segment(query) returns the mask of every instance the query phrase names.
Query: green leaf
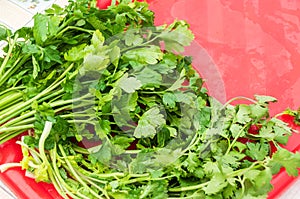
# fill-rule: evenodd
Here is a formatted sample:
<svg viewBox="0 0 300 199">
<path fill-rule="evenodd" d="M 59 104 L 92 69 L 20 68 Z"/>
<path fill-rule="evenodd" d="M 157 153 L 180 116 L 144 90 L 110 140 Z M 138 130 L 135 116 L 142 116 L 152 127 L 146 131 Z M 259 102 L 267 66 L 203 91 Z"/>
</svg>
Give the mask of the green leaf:
<svg viewBox="0 0 300 199">
<path fill-rule="evenodd" d="M 163 127 L 157 134 L 157 146 L 160 147 L 164 147 L 166 145 L 170 138 L 170 133 L 168 129 L 168 128 Z"/>
<path fill-rule="evenodd" d="M 228 185 L 228 186 L 224 188 L 223 194 L 225 199 L 229 199 L 233 198 L 235 192 L 237 188 L 235 187 L 237 186 Z"/>
<path fill-rule="evenodd" d="M 291 134 L 291 132 L 287 131 L 284 129 L 280 127 L 276 126 L 273 127 L 275 134 L 275 139 L 278 143 L 283 144 L 287 144 L 288 141 Z"/>
<path fill-rule="evenodd" d="M 244 129 L 243 131 L 243 126 L 242 126 L 238 124 L 235 123 L 230 126 L 230 131 L 232 135 L 233 138 L 239 137 L 243 137 L 245 134 L 246 133 Z"/>
<path fill-rule="evenodd" d="M 32 58 L 33 70 L 33 78 L 36 79 L 36 76 L 37 78 L 39 71 L 40 73 L 40 67 L 34 56 L 32 54 Z"/>
<path fill-rule="evenodd" d="M 272 188 L 271 182 L 272 178 L 272 173 L 270 169 L 269 168 L 265 168 L 267 169 L 260 171 L 258 175 L 253 179 L 254 181 L 255 189 L 254 191 L 256 195 L 260 195 L 267 194 Z"/>
<path fill-rule="evenodd" d="M 56 34 L 58 31 L 60 27 L 59 25 L 61 21 L 61 17 L 59 16 L 50 16 L 49 19 L 47 29 L 48 27 L 48 36 L 52 36 L 56 35 Z"/>
<path fill-rule="evenodd" d="M 269 122 L 260 128 L 259 132 L 259 136 L 265 139 L 272 140 L 275 138 L 275 133 L 274 135 L 273 129 L 274 123 L 270 121 Z"/>
<path fill-rule="evenodd" d="M 113 137 L 111 141 L 112 143 L 113 144 L 121 146 L 123 149 L 127 149 L 135 139 L 133 138 L 128 137 L 124 136 L 117 135 Z"/>
<path fill-rule="evenodd" d="M 251 121 L 251 119 L 249 115 L 251 113 L 250 109 L 251 108 L 247 105 L 240 104 L 242 105 L 238 105 L 238 110 L 236 114 L 236 118 L 235 118 L 237 122 L 242 123 L 240 124 L 245 124 Z"/>
<path fill-rule="evenodd" d="M 250 117 L 256 119 L 260 119 L 268 115 L 268 108 L 266 108 L 256 104 L 251 104 L 250 107 L 251 112 Z"/>
<path fill-rule="evenodd" d="M 220 173 L 216 173 L 209 182 L 207 186 L 202 189 L 206 192 L 205 193 L 209 195 L 218 193 L 219 192 L 225 188 L 228 184 L 227 180 L 226 182 L 226 177 Z"/>
<path fill-rule="evenodd" d="M 157 129 L 166 123 L 166 121 L 163 114 L 160 113 L 160 109 L 157 107 L 153 107 L 147 111 L 143 114 L 138 122 L 138 126 L 136 128 L 134 132 L 134 136 L 137 138 L 146 138 L 148 137 L 153 138 L 157 133 Z"/>
<path fill-rule="evenodd" d="M 259 95 L 255 95 L 255 99 L 257 100 L 259 104 L 266 104 L 270 102 L 276 102 L 277 100 L 277 99 L 271 96 Z"/>
<path fill-rule="evenodd" d="M 168 88 L 167 87 L 167 91 L 178 91 L 178 89 L 180 89 L 183 85 L 183 84 L 186 79 L 185 80 L 186 71 L 184 70 L 182 70 L 180 74 L 180 75 L 172 85 Z"/>
<path fill-rule="evenodd" d="M 183 154 L 182 150 L 179 148 L 174 149 L 176 148 L 168 149 L 171 148 L 168 146 L 169 148 L 165 147 L 164 148 L 160 148 L 157 152 L 152 155 L 152 164 L 159 168 L 162 168 L 166 166 L 167 165 L 174 164 Z"/>
<path fill-rule="evenodd" d="M 224 165 L 228 167 L 237 168 L 239 167 L 241 163 L 240 161 L 246 156 L 245 154 L 234 151 L 231 151 L 227 154 L 226 154 L 220 158 L 220 163 L 221 161 L 222 165 Z"/>
<path fill-rule="evenodd" d="M 24 45 L 22 48 L 22 52 L 28 54 L 32 54 L 41 53 L 41 50 L 37 45 L 33 44 L 29 44 L 31 43 Z"/>
<path fill-rule="evenodd" d="M 253 184 L 255 181 L 255 180 L 260 173 L 262 171 L 258 170 L 252 169 L 254 170 L 247 170 L 249 171 L 245 172 L 244 176 L 246 180 L 247 179 L 251 181 Z"/>
<path fill-rule="evenodd" d="M 269 121 L 274 122 L 274 124 L 273 128 L 275 135 L 275 141 L 276 141 L 282 144 L 287 144 L 289 138 L 292 134 L 292 130 L 291 127 L 289 127 L 287 123 L 283 122 L 283 121 L 276 118 L 273 118 Z"/>
<path fill-rule="evenodd" d="M 80 45 L 73 47 L 68 51 L 64 54 L 64 56 L 65 60 L 70 61 L 77 61 L 83 59 L 86 54 L 85 55 L 84 50 L 86 46 L 86 44 L 80 44 Z"/>
<path fill-rule="evenodd" d="M 134 77 L 128 77 L 128 73 L 124 74 L 122 78 L 118 81 L 118 86 L 127 93 L 133 93 L 137 90 L 141 88 L 142 84 L 141 81 Z"/>
<path fill-rule="evenodd" d="M 254 143 L 249 142 L 247 143 L 248 151 L 247 149 L 245 153 L 250 157 L 255 160 L 260 160 L 258 161 L 264 160 L 267 155 L 268 155 L 269 151 L 269 145 L 266 143 L 260 142 L 262 143 Z"/>
<path fill-rule="evenodd" d="M 145 172 L 149 169 L 151 169 L 150 166 L 151 165 L 153 164 L 153 159 L 152 161 L 153 156 L 153 152 L 152 154 L 149 150 L 141 150 L 133 160 L 130 164 L 129 166 L 132 173 L 143 173 Z"/>
<path fill-rule="evenodd" d="M 216 173 L 220 173 L 220 171 L 218 163 L 209 161 L 210 162 L 205 163 L 203 166 L 204 171 L 207 175 L 211 175 Z"/>
<path fill-rule="evenodd" d="M 138 31 L 134 29 L 133 29 L 126 31 L 125 36 L 125 44 L 128 46 L 137 46 L 141 44 L 142 44 L 143 40 L 142 37 Z"/>
<path fill-rule="evenodd" d="M 199 158 L 197 154 L 195 153 L 190 152 L 188 155 L 188 156 L 182 164 L 182 165 L 186 167 L 189 172 L 195 172 L 196 170 L 200 170 L 199 165 L 200 167 L 201 163 Z"/>
<path fill-rule="evenodd" d="M 119 63 L 119 60 L 121 56 L 121 51 L 119 47 L 117 46 L 110 46 L 110 50 L 108 54 L 110 59 L 110 62 L 116 66 L 117 67 Z"/>
<path fill-rule="evenodd" d="M 167 106 L 171 108 L 175 108 L 176 104 L 176 100 L 177 100 L 175 95 L 174 94 L 170 92 L 167 92 L 163 94 L 163 103 Z"/>
<path fill-rule="evenodd" d="M 168 197 L 167 191 L 168 189 L 168 185 L 167 181 L 163 180 L 159 181 L 149 181 L 149 183 L 145 186 L 141 187 L 142 189 L 141 194 L 139 198 L 142 199 L 150 198 L 153 199 L 164 199 Z"/>
<path fill-rule="evenodd" d="M 93 35 L 91 41 L 91 42 L 95 49 L 98 49 L 99 46 L 103 46 L 105 39 L 101 32 L 98 30 L 96 30 Z"/>
<path fill-rule="evenodd" d="M 104 140 L 101 145 L 90 148 L 87 150 L 91 153 L 90 155 L 92 156 L 100 162 L 105 165 L 109 163 L 112 157 L 112 148 L 111 144 L 108 140 Z"/>
<path fill-rule="evenodd" d="M 182 24 L 180 24 L 176 27 L 173 29 L 165 31 L 159 36 L 164 42 L 165 49 L 168 51 L 173 52 L 183 52 L 185 46 L 189 46 L 192 41 L 193 41 L 194 37 L 193 33 L 188 29 L 187 25 L 182 22 Z M 177 24 L 172 24 L 175 25 Z"/>
<path fill-rule="evenodd" d="M 60 56 L 60 52 L 58 51 L 56 46 L 51 45 L 46 47 L 45 47 L 43 51 L 44 55 L 43 60 L 47 62 L 51 62 L 52 61 L 62 64 L 62 61 Z"/>
<path fill-rule="evenodd" d="M 110 62 L 108 55 L 104 54 L 94 55 L 96 54 L 89 54 L 84 57 L 84 60 L 82 68 L 80 68 L 80 74 L 83 75 L 89 72 L 96 72 L 96 73 L 101 71 L 107 67 Z"/>
<path fill-rule="evenodd" d="M 159 47 L 157 46 L 149 46 L 151 47 L 146 47 L 136 48 L 125 52 L 122 56 L 122 58 L 126 61 L 130 62 L 131 61 L 146 65 L 147 64 L 153 64 L 159 63 L 157 62 L 163 58 L 163 54 Z"/>
<path fill-rule="evenodd" d="M 48 27 L 48 17 L 45 15 L 41 14 L 37 14 L 32 18 L 34 18 L 34 22 L 33 33 L 35 39 L 37 43 L 37 44 L 41 45 L 46 41 L 48 32 L 47 25 Z"/>
<path fill-rule="evenodd" d="M 99 128 L 96 128 L 96 132 L 99 137 L 102 138 L 103 135 L 106 135 L 110 133 L 111 129 L 111 122 L 108 120 L 99 120 Z"/>
<path fill-rule="evenodd" d="M 0 42 L 2 40 L 6 40 L 8 36 L 10 36 L 12 34 L 11 30 L 10 30 L 2 25 L 0 25 Z"/>
<path fill-rule="evenodd" d="M 296 153 L 291 152 L 285 149 L 281 148 L 282 149 L 279 149 L 274 153 L 270 162 L 271 165 L 278 164 L 284 167 L 289 176 L 298 176 L 298 170 L 300 167 L 300 153 L 296 152 Z"/>
<path fill-rule="evenodd" d="M 153 89 L 153 87 L 160 87 L 162 84 L 162 78 L 161 74 L 160 74 L 153 70 L 149 67 L 145 67 L 144 69 L 136 74 L 136 78 L 141 82 L 143 87 L 146 88 L 150 87 L 149 88 Z"/>
<path fill-rule="evenodd" d="M 244 143 L 240 142 L 235 142 L 233 146 L 233 148 L 237 148 L 238 149 L 238 153 L 239 151 L 240 153 L 244 151 L 247 147 Z"/>
</svg>

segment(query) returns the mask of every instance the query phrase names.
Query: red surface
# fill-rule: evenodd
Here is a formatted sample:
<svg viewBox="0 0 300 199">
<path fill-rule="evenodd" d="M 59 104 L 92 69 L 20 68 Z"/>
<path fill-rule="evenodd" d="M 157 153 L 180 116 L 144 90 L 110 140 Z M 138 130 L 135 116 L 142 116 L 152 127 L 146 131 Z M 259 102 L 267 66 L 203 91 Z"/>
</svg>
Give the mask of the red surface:
<svg viewBox="0 0 300 199">
<path fill-rule="evenodd" d="M 196 37 L 196 42 L 189 51 L 197 58 L 195 67 L 207 81 L 207 85 L 212 95 L 223 101 L 239 95 L 251 97 L 255 94 L 272 95 L 278 99 L 278 103 L 271 106 L 271 113 L 276 114 L 289 107 L 296 110 L 300 105 L 300 11 L 300 1 L 292 0 L 202 0 L 149 0 L 152 9 L 156 14 L 156 24 L 170 23 L 175 19 L 184 19 L 189 23 Z M 24 173 L 18 169 L 13 169 L 0 175 L 1 179 L 7 183 L 19 199 L 59 198 L 52 186 L 44 183 L 37 184 L 31 179 L 24 177 Z M 295 179 L 289 176 L 283 171 L 273 178 L 274 191 L 270 193 L 269 198 L 272 199 L 277 197 L 290 186 Z M 20 149 L 12 141 L 1 146 L 0 163 L 20 160 Z M 300 135 L 296 134 L 291 137 L 286 148 L 292 151 L 300 151 Z M 104 7 L 108 5 L 109 0 L 100 1 L 99 6 Z M 285 116 L 281 119 L 290 122 L 291 118 Z"/>
</svg>

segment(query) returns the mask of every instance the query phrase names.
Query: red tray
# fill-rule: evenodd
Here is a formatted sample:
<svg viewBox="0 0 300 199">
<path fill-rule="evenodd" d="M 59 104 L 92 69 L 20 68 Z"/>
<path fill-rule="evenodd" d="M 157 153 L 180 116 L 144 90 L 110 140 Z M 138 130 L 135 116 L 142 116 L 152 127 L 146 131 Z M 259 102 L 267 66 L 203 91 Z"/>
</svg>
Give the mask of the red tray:
<svg viewBox="0 0 300 199">
<path fill-rule="evenodd" d="M 148 0 L 152 10 L 156 13 L 155 23 L 159 25 L 165 23 L 170 23 L 175 19 L 184 19 L 189 23 L 196 37 L 196 41 L 191 50 L 192 55 L 196 57 L 196 68 L 207 81 L 207 85 L 212 95 L 222 101 L 241 95 L 251 97 L 255 94 L 271 95 L 277 98 L 278 102 L 270 107 L 272 115 L 280 112 L 288 107 L 294 109 L 300 107 L 300 11 L 300 1 L 276 0 L 242 0 L 238 1 L 232 0 Z M 0 175 L 1 180 L 10 188 L 19 199 L 48 199 L 61 198 L 50 184 L 38 183 L 24 176 L 24 172 L 19 169 L 11 169 Z M 269 199 L 274 199 L 280 196 L 296 179 L 288 176 L 283 169 L 278 175 L 274 176 L 272 182 L 274 189 L 269 195 Z M 14 139 L 0 146 L 0 163 L 20 161 L 21 157 L 20 147 L 16 144 Z M 289 141 L 286 148 L 292 151 L 300 151 L 300 134 L 294 134 Z M 100 7 L 108 6 L 110 0 L 98 2 Z M 285 116 L 281 118 L 292 125 L 290 116 Z M 300 131 L 300 127 L 294 127 Z"/>
</svg>

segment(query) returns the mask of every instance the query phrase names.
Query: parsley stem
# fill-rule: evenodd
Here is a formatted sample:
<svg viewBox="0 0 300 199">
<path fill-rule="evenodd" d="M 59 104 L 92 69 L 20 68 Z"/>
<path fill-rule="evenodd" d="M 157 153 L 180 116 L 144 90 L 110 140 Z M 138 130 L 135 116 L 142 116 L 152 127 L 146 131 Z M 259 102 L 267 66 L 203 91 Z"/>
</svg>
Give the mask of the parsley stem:
<svg viewBox="0 0 300 199">
<path fill-rule="evenodd" d="M 30 118 L 27 118 L 23 120 L 22 120 L 16 124 L 19 125 L 24 125 L 29 124 L 27 125 L 32 124 L 34 123 L 36 119 L 33 117 Z"/>
<path fill-rule="evenodd" d="M 210 181 L 207 181 L 207 182 L 200 184 L 191 186 L 181 187 L 173 188 L 169 188 L 169 191 L 172 192 L 183 192 L 187 191 L 196 190 L 200 189 L 204 187 L 210 183 Z"/>
<path fill-rule="evenodd" d="M 22 58 L 23 59 L 19 58 L 10 69 L 6 71 L 4 75 L 0 78 L 0 86 L 2 86 L 12 75 L 16 73 L 19 68 L 23 66 L 23 65 L 27 60 L 30 56 L 31 55 L 26 55 L 22 57 Z"/>
<path fill-rule="evenodd" d="M 125 48 L 121 48 L 123 49 L 119 52 L 123 53 L 132 49 L 135 49 L 139 47 L 144 47 L 148 46 L 151 42 L 154 42 L 158 37 L 159 39 L 159 35 L 156 36 L 150 40 L 147 41 L 143 43 L 138 46 L 133 46 Z"/>
<path fill-rule="evenodd" d="M 24 130 L 21 130 L 17 131 L 4 133 L 0 133 L 0 145 L 4 143 L 9 140 L 10 140 L 15 137 L 19 135 L 24 132 Z"/>
<path fill-rule="evenodd" d="M 45 152 L 45 146 L 44 148 L 45 142 L 50 133 L 52 126 L 52 122 L 46 121 L 43 132 L 42 133 L 39 141 L 38 146 L 39 155 L 42 161 L 42 164 L 46 164 L 43 166 L 46 167 L 48 176 L 55 188 L 59 193 L 61 195 L 65 198 L 67 198 L 67 197 L 62 190 L 61 186 L 60 185 L 57 181 L 57 179 L 54 175 L 54 173 L 51 165 L 49 162 Z"/>
<path fill-rule="evenodd" d="M 102 192 L 102 195 L 106 196 L 104 197 L 108 199 L 110 198 L 108 195 L 107 191 L 102 188 L 96 184 L 89 178 L 87 176 L 83 175 L 80 173 L 79 174 L 82 178 L 83 179 L 89 183 L 90 185 L 98 190 L 100 190 L 101 194 Z"/>
<path fill-rule="evenodd" d="M 246 168 L 240 169 L 232 172 L 226 175 L 227 178 L 235 177 L 236 176 L 240 176 L 244 174 L 250 170 L 256 169 L 261 167 L 262 164 L 263 166 L 263 162 L 261 161 L 257 161 L 255 162 L 250 166 Z"/>
<path fill-rule="evenodd" d="M 0 93 L 1 99 L 4 95 L 5 97 L 7 94 L 10 95 L 8 93 L 12 91 L 16 91 L 21 90 L 25 88 L 25 86 L 19 86 L 17 87 L 12 87 L 2 91 Z"/>
<path fill-rule="evenodd" d="M 18 38 L 18 33 L 16 33 L 11 43 L 10 42 L 10 37 L 9 40 L 9 48 L 7 54 L 4 59 L 0 67 L 0 79 L 2 79 L 4 71 L 5 68 L 7 63 L 8 63 L 9 59 L 11 56 L 13 50 L 15 46 L 16 42 Z"/>
<path fill-rule="evenodd" d="M 58 166 L 57 161 L 57 148 L 56 144 L 55 144 L 53 149 L 48 153 L 50 153 L 50 157 L 51 159 L 52 165 L 54 172 L 56 175 L 57 180 L 60 182 L 60 187 L 61 185 L 62 189 L 64 189 L 67 194 L 73 198 L 79 198 L 70 191 L 68 191 L 73 189 L 64 181 L 64 180 L 61 176 Z M 75 193 L 75 190 L 74 191 Z"/>
<path fill-rule="evenodd" d="M 246 124 L 240 129 L 238 133 L 235 137 L 234 139 L 228 147 L 228 148 L 225 154 L 226 156 L 231 150 L 231 149 L 236 142 L 239 137 L 240 139 L 240 137 L 243 132 L 251 123 L 248 123 Z"/>
<path fill-rule="evenodd" d="M 112 0 L 111 2 L 111 6 L 115 6 L 116 4 L 116 0 Z"/>
<path fill-rule="evenodd" d="M 238 96 L 236 97 L 235 97 L 229 100 L 222 106 L 221 110 L 223 110 L 223 109 L 234 101 L 241 100 L 246 100 L 251 102 L 255 104 L 257 104 L 257 101 L 254 100 L 250 98 L 242 96 Z"/>
<path fill-rule="evenodd" d="M 128 154 L 137 154 L 142 150 L 125 150 L 125 152 L 123 153 Z"/>
<path fill-rule="evenodd" d="M 141 178 L 136 178 L 125 181 L 120 183 L 122 185 L 132 184 L 135 183 L 139 182 L 148 181 L 150 180 L 150 177 L 139 177 Z"/>
<path fill-rule="evenodd" d="M 78 182 L 84 187 L 88 190 L 89 190 L 90 193 L 95 196 L 95 198 L 103 199 L 101 198 L 103 197 L 101 197 L 85 183 L 81 177 L 80 179 L 80 177 L 77 173 L 68 159 L 62 145 L 60 143 L 58 146 L 63 157 L 67 165 L 70 170 L 71 173 Z"/>
<path fill-rule="evenodd" d="M 30 108 L 33 101 L 40 99 L 42 97 L 43 97 L 56 88 L 65 80 L 63 79 L 66 75 L 74 66 L 74 64 L 70 64 L 70 66 L 53 82 L 50 86 L 34 97 L 30 99 L 25 102 L 19 107 L 14 108 L 10 109 L 4 114 L 0 116 L 0 124 L 2 124 L 6 122 L 16 116 Z M 75 73 L 74 72 L 71 76 L 75 75 Z"/>
<path fill-rule="evenodd" d="M 15 167 L 19 167 L 23 166 L 19 163 L 3 163 L 5 164 L 1 164 L 0 167 L 0 172 L 2 173 L 6 171 L 8 169 Z"/>
<path fill-rule="evenodd" d="M 18 92 L 14 93 L 10 93 L 10 95 L 0 100 L 0 107 L 1 111 L 2 109 L 7 107 L 8 104 L 9 106 L 11 102 L 15 102 L 14 103 L 19 101 L 20 99 L 21 101 L 22 94 L 21 92 Z"/>
<path fill-rule="evenodd" d="M 88 33 L 92 35 L 95 31 L 94 30 L 90 30 L 74 26 L 68 26 L 66 27 L 59 32 L 56 36 L 56 38 L 58 38 L 64 33 L 69 30 L 77 30 Z"/>
<path fill-rule="evenodd" d="M 29 124 L 29 125 L 18 126 L 8 127 L 0 127 L 0 132 L 5 132 L 13 131 L 26 130 L 34 127 L 34 126 L 33 124 Z M 3 133 L 0 133 L 1 134 Z"/>
</svg>

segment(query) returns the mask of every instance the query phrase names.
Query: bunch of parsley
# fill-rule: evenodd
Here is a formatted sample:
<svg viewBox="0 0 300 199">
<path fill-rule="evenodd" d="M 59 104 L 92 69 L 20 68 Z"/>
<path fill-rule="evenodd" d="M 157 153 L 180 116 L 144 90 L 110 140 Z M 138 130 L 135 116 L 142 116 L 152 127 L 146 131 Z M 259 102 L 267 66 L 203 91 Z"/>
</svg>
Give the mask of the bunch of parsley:
<svg viewBox="0 0 300 199">
<path fill-rule="evenodd" d="M 186 22 L 176 21 L 169 25 L 153 26 L 154 13 L 149 10 L 148 3 L 124 0 L 103 10 L 96 9 L 95 2 L 85 1 L 71 1 L 65 9 L 55 5 L 44 13 L 34 15 L 34 27 L 25 27 L 13 33 L 4 27 L 0 27 L 0 39 L 8 42 L 5 50 L 6 56 L 0 59 L 0 144 L 28 130 L 28 133 L 17 142 L 22 146 L 23 160 L 19 163 L 1 165 L 1 171 L 13 166 L 20 166 L 37 181 L 51 182 L 63 198 L 114 198 L 119 199 L 164 198 L 266 198 L 272 187 L 270 183 L 272 176 L 284 167 L 289 175 L 297 176 L 300 165 L 300 153 L 293 153 L 283 148 L 293 131 L 285 122 L 269 115 L 268 104 L 277 101 L 273 97 L 257 95 L 246 104 L 231 105 L 232 100 L 225 104 L 221 104 L 207 93 L 203 85 L 203 80 L 192 67 L 192 58 L 180 54 L 195 39 Z M 299 118 L 299 111 L 288 110 L 287 113 Z"/>
</svg>

